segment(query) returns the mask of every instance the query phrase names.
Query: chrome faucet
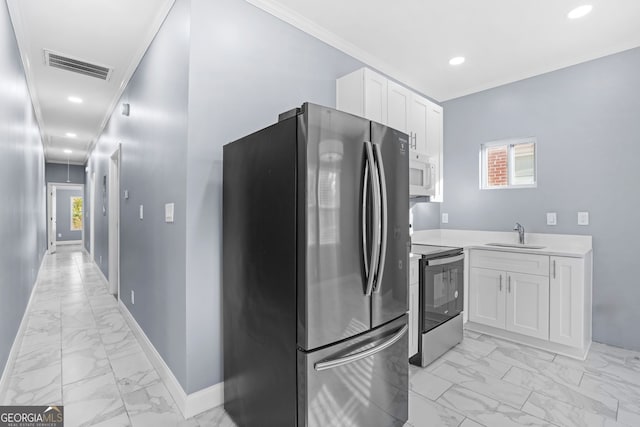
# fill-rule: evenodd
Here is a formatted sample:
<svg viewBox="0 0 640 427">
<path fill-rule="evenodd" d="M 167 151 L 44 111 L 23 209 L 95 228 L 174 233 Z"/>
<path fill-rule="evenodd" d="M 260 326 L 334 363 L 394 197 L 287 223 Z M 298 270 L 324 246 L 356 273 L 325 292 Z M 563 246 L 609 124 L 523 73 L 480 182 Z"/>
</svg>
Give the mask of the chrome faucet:
<svg viewBox="0 0 640 427">
<path fill-rule="evenodd" d="M 519 242 L 520 244 L 524 244 L 525 242 L 525 230 L 523 226 L 519 223 L 516 223 L 513 229 L 513 230 L 518 232 L 519 236 Z"/>
</svg>

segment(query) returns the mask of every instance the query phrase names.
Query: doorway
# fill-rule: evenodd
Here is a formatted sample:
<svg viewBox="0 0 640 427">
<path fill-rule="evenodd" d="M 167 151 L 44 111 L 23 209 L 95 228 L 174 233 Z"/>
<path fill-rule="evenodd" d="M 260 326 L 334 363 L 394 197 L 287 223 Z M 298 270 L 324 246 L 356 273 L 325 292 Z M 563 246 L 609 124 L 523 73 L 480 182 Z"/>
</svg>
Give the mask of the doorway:
<svg viewBox="0 0 640 427">
<path fill-rule="evenodd" d="M 120 268 L 120 244 L 119 240 L 120 208 L 119 198 L 120 178 L 120 168 L 121 146 L 111 155 L 109 163 L 109 173 L 108 202 L 109 210 L 108 225 L 109 234 L 108 238 L 109 252 L 109 284 L 110 292 L 119 300 Z"/>
<path fill-rule="evenodd" d="M 96 186 L 95 177 L 95 172 L 92 172 L 89 178 L 90 182 L 89 183 L 90 187 L 89 196 L 90 200 L 89 201 L 90 227 L 90 245 L 89 249 L 91 258 L 95 261 L 95 203 L 95 195 L 97 190 Z"/>
<path fill-rule="evenodd" d="M 51 254 L 55 253 L 58 245 L 84 245 L 84 184 L 56 183 L 47 183 L 47 204 L 48 252 Z"/>
</svg>

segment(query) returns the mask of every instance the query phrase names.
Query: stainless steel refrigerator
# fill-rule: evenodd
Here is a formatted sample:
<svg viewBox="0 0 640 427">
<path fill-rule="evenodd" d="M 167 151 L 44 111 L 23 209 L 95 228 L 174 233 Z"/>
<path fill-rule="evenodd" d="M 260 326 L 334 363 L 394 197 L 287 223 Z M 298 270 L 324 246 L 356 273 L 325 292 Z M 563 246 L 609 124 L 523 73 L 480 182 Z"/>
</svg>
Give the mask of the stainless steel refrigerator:
<svg viewBox="0 0 640 427">
<path fill-rule="evenodd" d="M 307 103 L 300 108 L 281 115 L 278 123 L 224 146 L 223 175 L 223 301 L 225 409 L 239 426 L 387 427 L 404 425 L 408 415 L 408 375 L 407 298 L 409 238 L 408 215 L 408 135 L 377 123 L 329 108 Z"/>
</svg>

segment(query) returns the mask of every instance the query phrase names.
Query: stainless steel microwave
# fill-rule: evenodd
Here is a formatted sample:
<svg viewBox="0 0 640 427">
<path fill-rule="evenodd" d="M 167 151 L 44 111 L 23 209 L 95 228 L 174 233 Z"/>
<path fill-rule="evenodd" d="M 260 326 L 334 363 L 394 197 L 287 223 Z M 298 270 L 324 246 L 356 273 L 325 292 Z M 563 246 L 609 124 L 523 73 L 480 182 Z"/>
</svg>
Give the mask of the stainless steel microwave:
<svg viewBox="0 0 640 427">
<path fill-rule="evenodd" d="M 428 156 L 413 153 L 410 158 L 409 167 L 409 181 L 410 187 L 409 192 L 410 196 L 435 196 L 435 164 L 429 160 Z"/>
</svg>

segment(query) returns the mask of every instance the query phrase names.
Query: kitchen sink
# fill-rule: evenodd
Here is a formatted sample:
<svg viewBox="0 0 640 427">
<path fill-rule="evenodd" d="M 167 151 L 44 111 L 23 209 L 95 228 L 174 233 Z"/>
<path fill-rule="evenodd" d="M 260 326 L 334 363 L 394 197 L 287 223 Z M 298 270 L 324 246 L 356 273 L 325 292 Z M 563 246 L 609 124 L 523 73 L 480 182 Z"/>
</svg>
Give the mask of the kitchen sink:
<svg viewBox="0 0 640 427">
<path fill-rule="evenodd" d="M 544 246 L 532 245 L 523 244 L 519 244 L 515 243 L 516 244 L 502 243 L 489 243 L 485 244 L 488 246 L 492 246 L 509 248 L 530 249 L 542 249 L 546 247 Z"/>
</svg>

